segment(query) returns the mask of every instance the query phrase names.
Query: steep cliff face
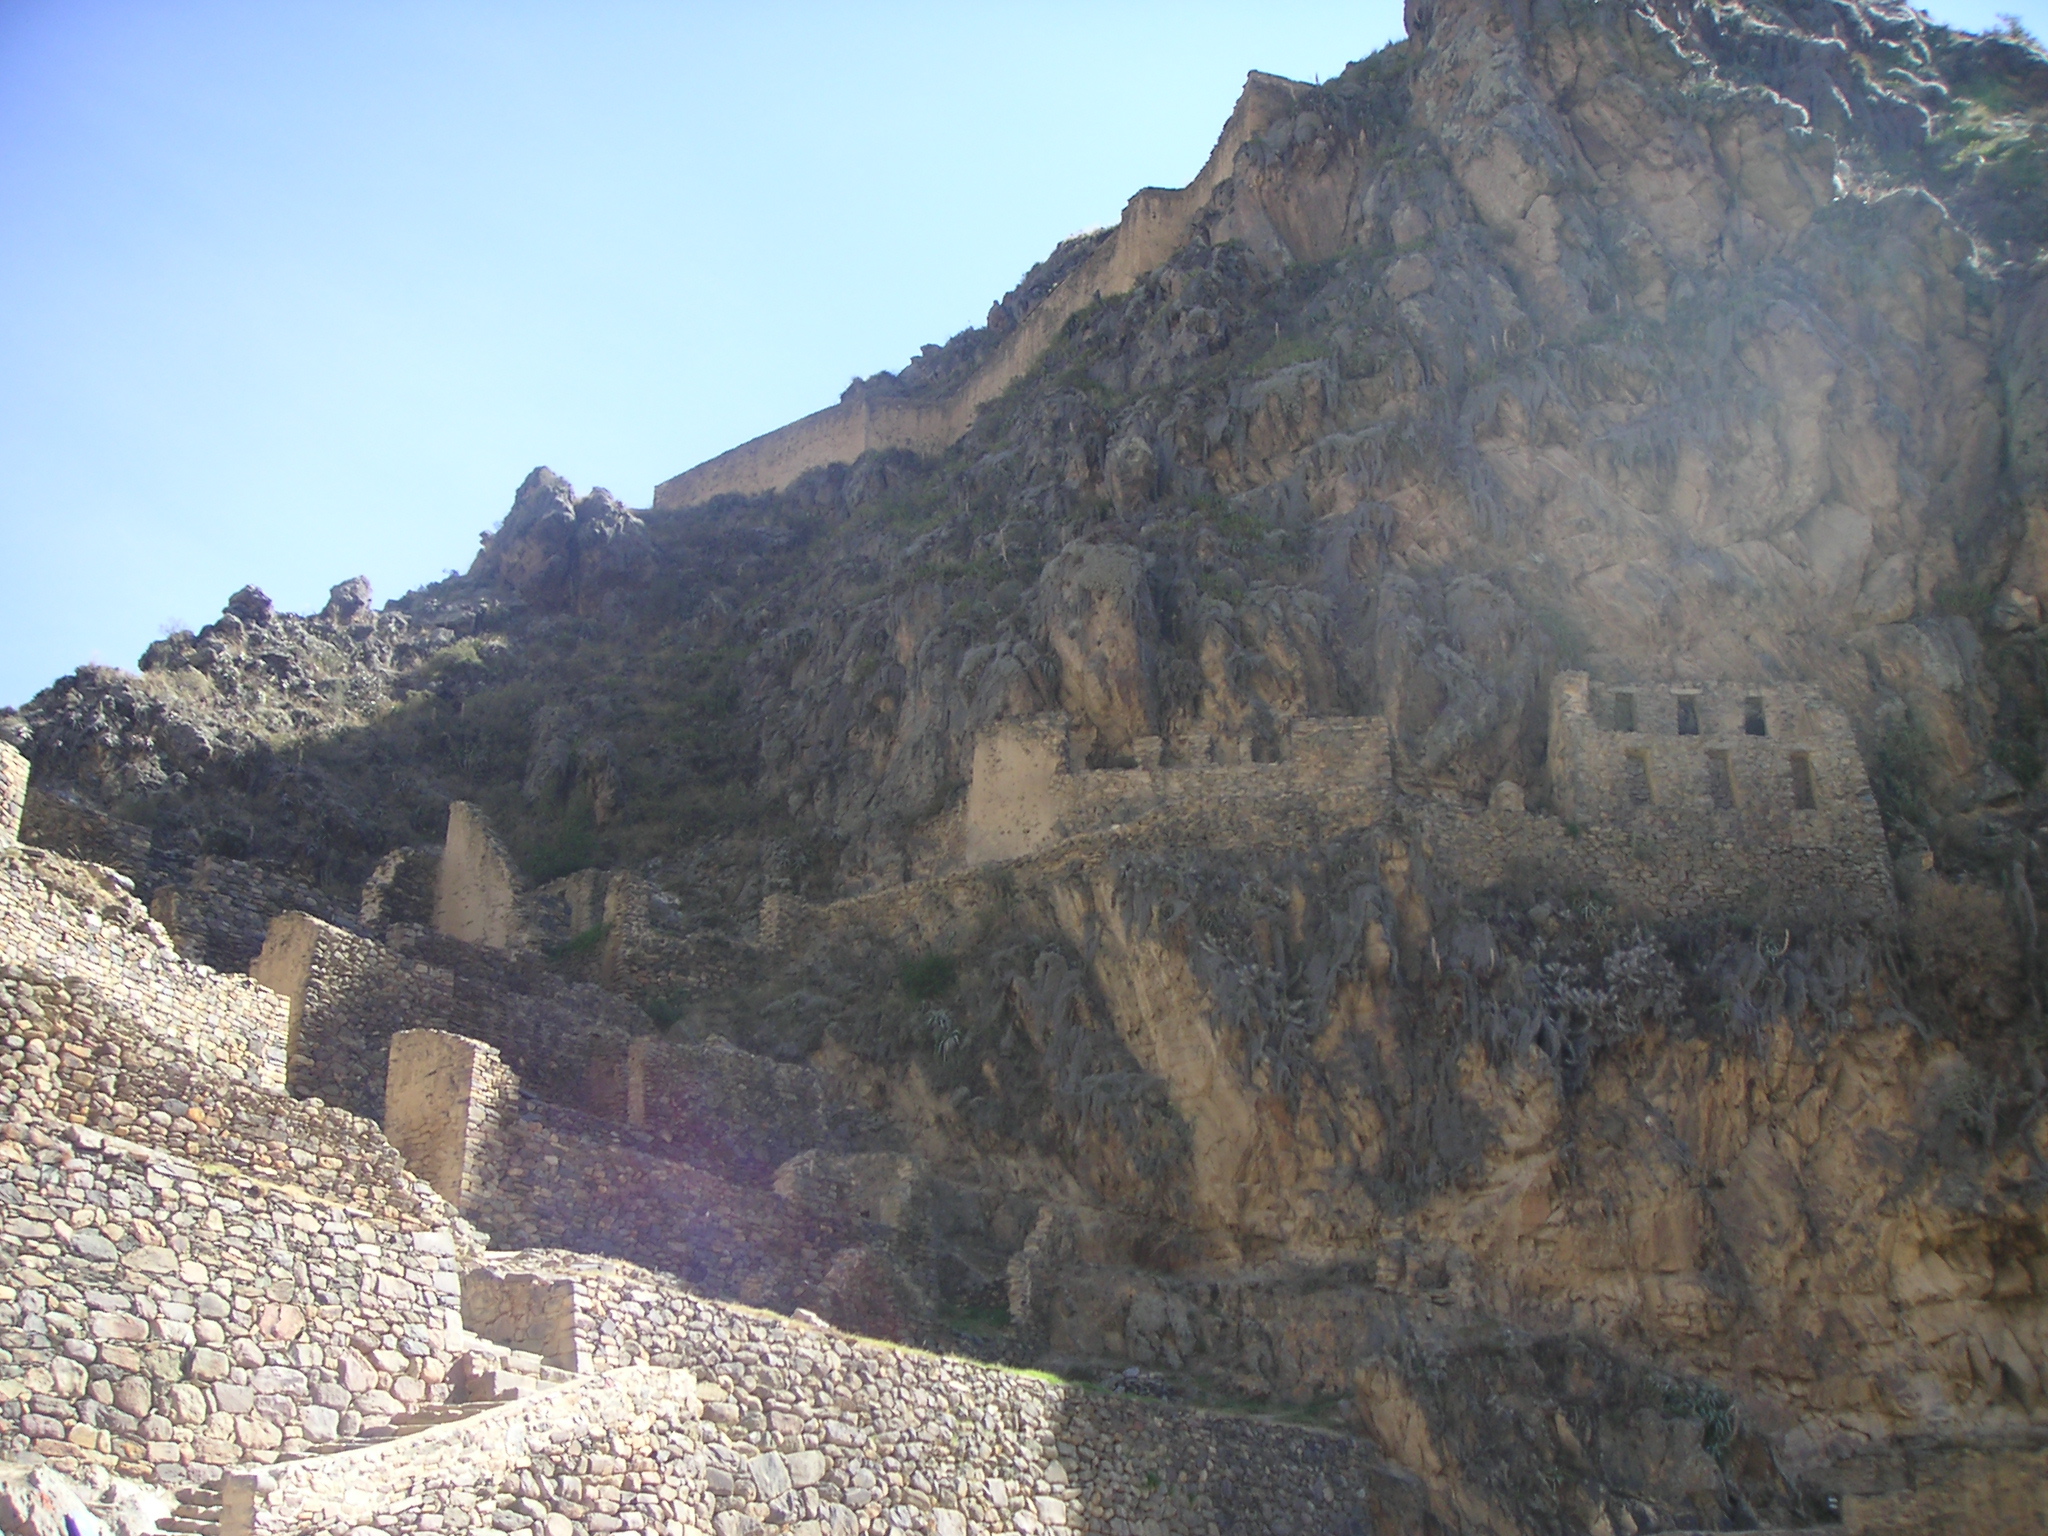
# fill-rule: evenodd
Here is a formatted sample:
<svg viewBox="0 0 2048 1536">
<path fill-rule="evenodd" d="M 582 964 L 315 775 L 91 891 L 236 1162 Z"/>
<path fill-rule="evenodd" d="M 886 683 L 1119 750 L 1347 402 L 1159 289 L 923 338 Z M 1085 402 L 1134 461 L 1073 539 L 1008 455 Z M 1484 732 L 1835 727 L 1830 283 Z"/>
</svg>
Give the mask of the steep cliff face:
<svg viewBox="0 0 2048 1536">
<path fill-rule="evenodd" d="M 841 915 L 759 950 L 756 980 L 666 1001 L 678 1027 L 817 1062 L 851 1095 L 892 1113 L 948 1191 L 931 1289 L 963 1305 L 1009 1298 L 1008 1350 L 1158 1371 L 1178 1389 L 1332 1403 L 1428 1481 L 1454 1529 L 1616 1531 L 1815 1517 L 1848 1498 L 1872 1530 L 1943 1519 L 2029 1525 L 2048 1409 L 2048 1050 L 2040 1006 L 2047 693 L 2039 599 L 2048 585 L 2048 59 L 2023 36 L 1963 37 L 1892 5 L 1444 2 L 1410 7 L 1408 39 L 1316 87 L 1268 82 L 1175 214 L 1186 235 L 1111 296 L 1073 306 L 1051 349 L 941 453 L 872 452 L 757 496 L 641 514 L 536 470 L 468 573 L 370 614 L 356 593 L 301 621 L 243 594 L 222 623 L 151 649 L 140 677 L 84 671 L 3 724 L 34 758 L 38 784 L 148 828 L 136 878 L 173 881 L 200 852 L 276 862 L 343 888 L 393 846 L 436 835 L 450 797 L 484 803 L 534 875 L 631 862 L 672 895 L 678 920 L 750 942 L 760 896 L 876 894 L 886 921 Z M 1606 685 L 1819 683 L 1850 716 L 1884 819 L 1903 918 L 1897 929 L 1754 905 L 1658 924 L 1600 892 L 1458 882 L 1430 841 L 1426 808 L 1518 787 L 1543 810 L 1551 681 L 1569 667 Z M 1366 832 L 1307 825 L 1099 842 L 887 898 L 959 863 L 975 745 L 998 721 L 1065 711 L 1077 769 L 1273 762 L 1298 718 L 1383 714 L 1401 805 Z M 1100 236 L 1064 247 L 1002 307 L 886 388 L 927 400 L 958 390 L 1102 251 Z M 912 982 L 902 963 L 938 954 L 951 988 Z"/>
</svg>

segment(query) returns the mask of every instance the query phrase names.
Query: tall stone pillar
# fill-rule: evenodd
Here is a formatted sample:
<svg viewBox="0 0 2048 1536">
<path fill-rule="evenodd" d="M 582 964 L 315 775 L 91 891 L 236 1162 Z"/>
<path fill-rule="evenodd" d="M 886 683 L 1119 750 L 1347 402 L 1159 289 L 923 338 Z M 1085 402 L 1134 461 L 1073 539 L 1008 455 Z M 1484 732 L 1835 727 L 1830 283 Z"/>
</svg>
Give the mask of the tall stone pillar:
<svg viewBox="0 0 2048 1536">
<path fill-rule="evenodd" d="M 491 1046 L 443 1031 L 424 1029 L 401 1031 L 391 1038 L 385 1097 L 384 1131 L 405 1158 L 408 1167 L 465 1215 L 473 1211 L 495 1181 L 504 1122 L 518 1091 L 518 1080 Z"/>
<path fill-rule="evenodd" d="M 30 771 L 26 758 L 9 744 L 0 743 L 0 850 L 17 845 Z"/>
<path fill-rule="evenodd" d="M 509 857 L 480 808 L 470 802 L 451 802 L 447 834 L 438 869 L 433 922 L 437 931 L 450 937 L 502 950 L 516 947 L 523 939 L 516 903 L 521 882 Z"/>
</svg>

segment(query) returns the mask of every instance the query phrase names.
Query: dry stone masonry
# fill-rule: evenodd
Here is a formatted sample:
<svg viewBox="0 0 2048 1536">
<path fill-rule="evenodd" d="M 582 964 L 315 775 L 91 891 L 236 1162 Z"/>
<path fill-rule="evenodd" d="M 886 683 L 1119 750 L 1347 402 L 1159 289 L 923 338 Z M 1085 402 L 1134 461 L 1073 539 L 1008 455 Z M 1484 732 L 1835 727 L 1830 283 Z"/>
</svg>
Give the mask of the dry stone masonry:
<svg viewBox="0 0 2048 1536">
<path fill-rule="evenodd" d="M 775 1522 L 808 1533 L 1010 1529 L 1204 1536 L 1292 1502 L 1298 1531 L 1364 1529 L 1379 1501 L 1414 1502 L 1358 1441 L 1093 1398 L 1060 1384 L 865 1341 L 693 1295 L 676 1272 L 785 1304 L 857 1233 L 834 1230 L 821 1190 L 873 1205 L 900 1184 L 897 1156 L 799 1159 L 773 1189 L 733 1184 L 660 1154 L 662 1127 L 712 1103 L 692 1083 L 715 1059 L 648 1039 L 584 1054 L 587 1096 L 610 1101 L 615 1120 L 529 1099 L 495 1045 L 427 1027 L 459 1011 L 454 975 L 301 913 L 278 919 L 256 970 L 286 992 L 186 961 L 110 870 L 13 847 L 0 860 L 0 1104 L 0 1437 L 64 1470 L 94 1465 L 173 1488 L 213 1480 L 223 1532 L 383 1529 L 736 1532 Z M 287 1056 L 296 1084 L 361 1083 L 367 1062 L 338 1072 L 336 1055 L 382 1059 L 388 1139 L 347 1109 L 282 1093 Z M 558 1250 L 485 1256 L 462 1208 L 508 1237 L 616 1250 L 633 1224 L 669 1273 Z M 814 1087 L 765 1063 L 753 1089 L 791 1131 L 830 1123 Z M 587 1374 L 496 1408 L 485 1359 Z M 497 1027 L 543 1065 L 554 1062 L 514 1003 Z M 356 1441 L 455 1414 L 467 1394 L 475 1416 L 357 1450 Z"/>
<path fill-rule="evenodd" d="M 8 935 L 10 958 L 40 974 L 96 990 L 111 1006 L 150 1020 L 153 1032 L 178 1042 L 207 1068 L 268 1089 L 282 1089 L 285 1079 L 287 1006 L 281 997 L 247 977 L 227 977 L 181 957 L 167 932 L 136 901 L 126 877 L 109 868 L 78 863 L 42 849 L 18 845 L 0 854 L 0 930 Z"/>
<path fill-rule="evenodd" d="M 1497 782 L 1486 804 L 1402 794 L 1393 776 L 1386 722 L 1376 718 L 1295 719 L 1274 762 L 1195 761 L 1163 766 L 1157 737 L 1134 742 L 1133 767 L 1087 767 L 1092 738 L 1059 713 L 997 723 L 976 742 L 955 871 L 814 907 L 783 891 L 765 897 L 757 922 L 760 943 L 778 950 L 831 930 L 930 934 L 987 898 L 971 871 L 998 863 L 1045 869 L 1069 853 L 1157 845 L 1294 846 L 1304 838 L 1377 825 L 1416 838 L 1416 849 L 1449 885 L 1479 890 L 1514 879 L 1564 895 L 1596 893 L 1644 916 L 1830 914 L 1889 927 L 1898 918 L 1882 826 L 1847 719 L 1813 686 L 1710 684 L 1612 688 L 1567 671 L 1552 682 L 1547 812 L 1531 812 L 1521 784 Z"/>
<path fill-rule="evenodd" d="M 269 1505 L 281 1511 L 418 1510 L 447 1530 L 497 1523 L 499 1504 L 546 1530 L 555 1516 L 595 1531 L 638 1529 L 737 1532 L 777 1526 L 810 1535 L 864 1532 L 1096 1531 L 1108 1536 L 1200 1536 L 1212 1530 L 1357 1532 L 1404 1526 L 1422 1514 L 1416 1491 L 1354 1439 L 1084 1392 L 1060 1383 L 859 1340 L 807 1322 L 705 1302 L 658 1274 L 566 1253 L 500 1254 L 465 1277 L 465 1311 L 501 1341 L 605 1372 L 592 1386 L 556 1389 L 544 1419 L 522 1410 L 537 1453 L 527 1467 L 506 1466 L 498 1419 L 437 1436 L 465 1463 L 462 1473 L 416 1467 L 412 1481 L 382 1480 L 361 1454 L 282 1473 Z M 521 1496 L 493 1501 L 479 1485 L 516 1482 Z"/>
<path fill-rule="evenodd" d="M 25 758 L 11 745 L 0 743 L 0 849 L 12 848 L 17 844 L 29 779 L 29 767 Z"/>
<path fill-rule="evenodd" d="M 1175 1536 L 1425 1528 L 1445 1506 L 1366 1439 L 1119 1396 L 855 1337 L 800 1309 L 815 1302 L 850 1317 L 899 1318 L 904 1280 L 884 1251 L 936 1189 L 915 1156 L 863 1140 L 874 1128 L 831 1099 L 812 1070 L 654 1036 L 629 1004 L 534 969 L 523 930 L 502 925 L 473 941 L 396 920 L 380 940 L 299 911 L 276 916 L 248 979 L 188 961 L 113 870 L 18 846 L 0 850 L 0 1258 L 0 1437 L 60 1468 L 105 1467 L 170 1488 L 210 1482 L 224 1535 L 380 1530 L 662 1531 L 667 1536 L 1003 1531 Z M 1021 751 L 992 771 L 1008 811 L 1037 794 L 1055 806 L 1007 862 L 1013 871 L 1184 833 L 1197 817 L 1270 839 L 1329 824 L 1390 827 L 1453 879 L 1482 882 L 1529 860 L 1667 911 L 1840 884 L 1853 891 L 1874 854 L 1860 765 L 1824 701 L 1791 691 L 1674 693 L 1668 734 L 1569 674 L 1560 683 L 1550 816 L 1502 785 L 1485 808 L 1402 799 L 1379 721 L 1300 722 L 1277 763 L 1159 765 L 1141 740 L 1135 767 L 1087 768 L 1059 721 L 1032 721 L 997 738 Z M 870 925 L 910 935 L 979 900 L 989 872 L 975 868 L 818 910 L 783 900 L 762 929 L 824 934 Z M 1631 836 L 1703 839 L 1691 886 L 1630 882 Z M 1067 1248 L 1043 1219 L 1010 1272 L 1013 1312 L 1029 1323 Z M 457 812 L 488 911 L 530 910 L 479 816 Z M 415 903 L 443 856 L 402 860 L 378 889 Z M 572 920 L 600 911 L 604 885 L 564 891 Z M 1140 1296 L 1130 1304 L 1124 1348 L 1148 1357 Z M 1630 764 L 1647 759 L 1651 791 L 1640 797 Z M 700 1290 L 796 1313 L 761 1313 Z"/>
</svg>

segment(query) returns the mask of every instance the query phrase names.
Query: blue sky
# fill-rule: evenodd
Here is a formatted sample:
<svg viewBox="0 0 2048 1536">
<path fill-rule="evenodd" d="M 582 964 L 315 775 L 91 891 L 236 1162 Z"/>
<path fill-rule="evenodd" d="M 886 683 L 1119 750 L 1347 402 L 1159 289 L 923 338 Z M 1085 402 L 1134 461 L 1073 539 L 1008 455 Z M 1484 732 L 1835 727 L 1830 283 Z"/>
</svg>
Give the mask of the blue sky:
<svg viewBox="0 0 2048 1536">
<path fill-rule="evenodd" d="M 527 471 L 538 463 L 644 506 L 656 481 L 835 398 L 850 377 L 891 367 L 971 323 L 1062 236 L 1110 221 L 1140 185 L 1180 185 L 1198 170 L 1249 68 L 1324 78 L 1400 33 L 1399 3 L 910 5 L 342 4 L 0 0 L 0 456 L 12 489 L 0 511 L 0 703 L 13 703 L 89 659 L 127 666 L 169 624 L 203 624 L 247 581 L 295 611 L 318 607 L 331 583 L 365 572 L 385 599 L 467 562 Z M 1935 15 L 1976 28 L 2003 10 L 2048 33 L 2048 0 L 1937 9 Z"/>
</svg>

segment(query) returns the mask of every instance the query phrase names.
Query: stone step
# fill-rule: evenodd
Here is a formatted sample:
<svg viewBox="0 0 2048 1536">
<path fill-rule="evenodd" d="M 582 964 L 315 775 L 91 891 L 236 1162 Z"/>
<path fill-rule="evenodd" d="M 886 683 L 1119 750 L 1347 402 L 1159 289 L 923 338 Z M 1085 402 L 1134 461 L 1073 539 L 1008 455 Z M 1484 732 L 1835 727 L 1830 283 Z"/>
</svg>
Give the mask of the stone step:
<svg viewBox="0 0 2048 1536">
<path fill-rule="evenodd" d="M 302 1453 L 279 1457 L 278 1466 L 368 1446 L 385 1444 L 428 1429 L 459 1422 L 476 1414 L 517 1399 L 516 1391 L 511 1397 L 475 1400 L 423 1407 L 394 1418 L 389 1424 L 371 1428 L 347 1441 L 339 1441 Z M 173 1513 L 158 1520 L 155 1530 L 161 1536 L 221 1536 L 222 1494 L 219 1482 L 187 1488 L 176 1494 L 177 1505 Z M 528 1391 L 537 1383 L 530 1377 Z"/>
<path fill-rule="evenodd" d="M 159 1519 L 154 1529 L 163 1536 L 221 1536 L 222 1497 L 218 1481 L 181 1490 L 176 1494 L 177 1504 L 172 1513 Z"/>
</svg>

